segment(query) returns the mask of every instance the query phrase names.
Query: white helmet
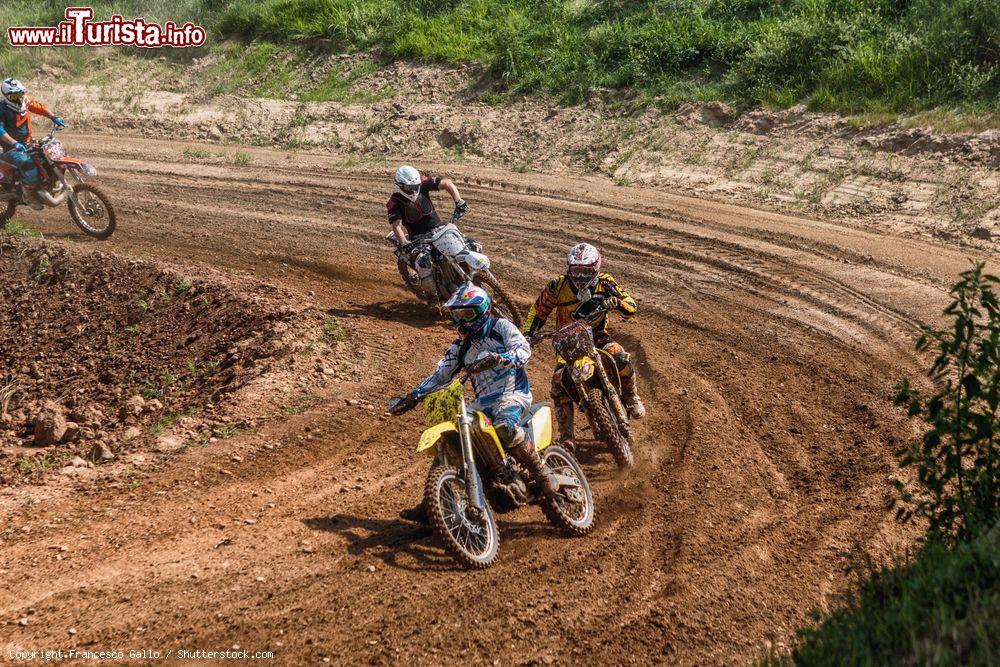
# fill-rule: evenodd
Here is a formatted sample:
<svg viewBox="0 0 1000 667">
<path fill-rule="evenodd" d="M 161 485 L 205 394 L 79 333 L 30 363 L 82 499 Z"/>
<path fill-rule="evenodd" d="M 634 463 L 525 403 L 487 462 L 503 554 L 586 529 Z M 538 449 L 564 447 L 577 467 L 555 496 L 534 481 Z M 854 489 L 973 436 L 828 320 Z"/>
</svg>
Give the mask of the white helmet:
<svg viewBox="0 0 1000 667">
<path fill-rule="evenodd" d="M 398 190 L 402 195 L 414 202 L 420 194 L 421 176 L 418 170 L 411 166 L 407 165 L 403 165 L 397 169 L 394 180 Z"/>
<path fill-rule="evenodd" d="M 567 275 L 578 293 L 593 286 L 597 283 L 601 266 L 601 256 L 596 247 L 586 243 L 579 243 L 571 248 L 567 257 Z"/>
<path fill-rule="evenodd" d="M 19 80 L 13 78 L 9 78 L 0 83 L 0 91 L 4 99 L 5 104 L 11 109 L 18 113 L 24 113 L 27 109 L 25 93 L 25 88 Z"/>
</svg>

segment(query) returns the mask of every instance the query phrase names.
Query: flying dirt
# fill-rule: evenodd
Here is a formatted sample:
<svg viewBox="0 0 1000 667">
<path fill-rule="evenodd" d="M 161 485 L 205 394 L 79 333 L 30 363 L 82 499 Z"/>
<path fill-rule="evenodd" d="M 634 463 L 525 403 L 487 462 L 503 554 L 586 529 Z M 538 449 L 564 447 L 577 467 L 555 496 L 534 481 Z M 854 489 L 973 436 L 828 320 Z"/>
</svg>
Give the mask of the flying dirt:
<svg viewBox="0 0 1000 667">
<path fill-rule="evenodd" d="M 422 496 L 427 462 L 412 452 L 426 421 L 418 409 L 399 419 L 383 413 L 388 398 L 417 383 L 453 337 L 453 330 L 415 300 L 399 276 L 383 216 L 395 162 L 336 169 L 330 156 L 254 149 L 249 164 L 205 164 L 185 157 L 178 142 L 75 135 L 73 149 L 92 158 L 119 216 L 115 235 L 99 244 L 72 230 L 57 210 L 23 214 L 47 236 L 70 246 L 75 271 L 94 266 L 97 251 L 175 267 L 178 276 L 212 274 L 270 289 L 264 310 L 237 298 L 250 330 L 331 318 L 343 326 L 335 373 L 315 373 L 298 352 L 271 363 L 246 354 L 234 368 L 243 374 L 284 373 L 279 395 L 309 394 L 299 409 L 242 408 L 255 425 L 166 457 L 149 456 L 111 479 L 81 480 L 54 474 L 0 491 L 2 648 L 6 650 L 48 647 L 273 651 L 278 662 L 537 663 L 744 663 L 789 642 L 811 608 L 820 607 L 845 583 L 845 551 L 861 548 L 881 558 L 915 538 L 884 509 L 897 471 L 894 450 L 913 430 L 892 402 L 894 383 L 920 373 L 921 361 L 911 349 L 921 324 L 935 322 L 954 276 L 969 265 L 964 253 L 940 244 L 609 183 L 464 165 L 420 164 L 423 171 L 455 178 L 471 208 L 461 227 L 489 250 L 492 270 L 523 309 L 559 269 L 572 242 L 592 243 L 639 304 L 636 318 L 612 325 L 637 362 L 647 416 L 635 425 L 634 467 L 621 471 L 606 446 L 580 437 L 576 452 L 591 484 L 599 520 L 590 536 L 567 538 L 528 508 L 497 517 L 503 539 L 493 568 L 473 573 L 460 568 L 426 529 L 396 517 Z M 549 346 L 538 346 L 528 368 L 537 400 L 546 399 L 555 357 Z M 243 341 L 243 332 L 222 328 L 196 344 L 196 362 Z M 209 322 L 195 296 L 176 295 L 170 306 L 184 329 Z M 179 279 L 135 268 L 150 291 Z M 163 330 L 156 343 L 181 346 L 187 336 Z M 55 354 L 20 361 L 45 373 Z M 132 346 L 127 352 L 140 365 L 155 354 Z M 206 391 L 222 387 L 225 379 L 207 375 Z M 211 281 L 201 288 L 212 297 L 224 289 Z"/>
</svg>

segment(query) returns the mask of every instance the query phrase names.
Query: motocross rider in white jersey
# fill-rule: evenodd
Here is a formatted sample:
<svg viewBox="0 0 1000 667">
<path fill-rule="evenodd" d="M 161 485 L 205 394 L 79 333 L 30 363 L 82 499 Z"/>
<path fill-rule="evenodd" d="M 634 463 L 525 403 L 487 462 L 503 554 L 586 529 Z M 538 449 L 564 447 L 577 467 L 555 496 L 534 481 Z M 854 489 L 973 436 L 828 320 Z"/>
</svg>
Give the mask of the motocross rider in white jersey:
<svg viewBox="0 0 1000 667">
<path fill-rule="evenodd" d="M 473 374 L 471 378 L 476 398 L 470 408 L 482 411 L 489 417 L 505 450 L 529 472 L 546 494 L 553 494 L 558 487 L 554 475 L 542 461 L 521 425 L 521 419 L 532 404 L 532 394 L 524 367 L 531 355 L 530 345 L 515 325 L 507 320 L 490 314 L 491 299 L 487 292 L 468 282 L 459 288 L 444 306 L 450 313 L 461 335 L 450 346 L 433 373 L 408 394 L 395 398 L 390 402 L 389 411 L 393 414 L 403 414 L 429 394 L 447 387 L 463 369 L 484 358 L 491 357 L 497 362 L 493 367 Z M 400 513 L 405 518 L 426 523 L 426 514 L 422 506 Z"/>
</svg>

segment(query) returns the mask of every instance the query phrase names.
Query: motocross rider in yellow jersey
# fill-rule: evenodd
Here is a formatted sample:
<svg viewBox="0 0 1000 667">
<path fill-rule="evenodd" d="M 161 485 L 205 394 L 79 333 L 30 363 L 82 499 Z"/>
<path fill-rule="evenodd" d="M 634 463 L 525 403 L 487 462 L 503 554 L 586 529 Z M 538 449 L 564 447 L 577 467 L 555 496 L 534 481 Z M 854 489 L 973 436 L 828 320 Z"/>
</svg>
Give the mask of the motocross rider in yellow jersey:
<svg viewBox="0 0 1000 667">
<path fill-rule="evenodd" d="M 645 416 L 645 409 L 638 393 L 635 366 L 630 354 L 617 342 L 613 340 L 607 329 L 608 316 L 613 310 L 627 320 L 637 313 L 637 304 L 609 273 L 601 273 L 601 255 L 593 245 L 579 243 L 568 252 L 566 273 L 550 281 L 530 309 L 523 330 L 529 338 L 541 330 L 549 317 L 555 312 L 557 327 L 562 327 L 574 321 L 574 313 L 583 303 L 593 299 L 601 299 L 607 311 L 596 320 L 591 322 L 595 343 L 613 356 L 623 386 L 623 401 L 631 417 L 637 419 Z M 551 392 L 559 431 L 560 443 L 573 447 L 574 404 L 563 388 L 561 378 L 563 366 L 560 362 L 554 373 Z"/>
</svg>

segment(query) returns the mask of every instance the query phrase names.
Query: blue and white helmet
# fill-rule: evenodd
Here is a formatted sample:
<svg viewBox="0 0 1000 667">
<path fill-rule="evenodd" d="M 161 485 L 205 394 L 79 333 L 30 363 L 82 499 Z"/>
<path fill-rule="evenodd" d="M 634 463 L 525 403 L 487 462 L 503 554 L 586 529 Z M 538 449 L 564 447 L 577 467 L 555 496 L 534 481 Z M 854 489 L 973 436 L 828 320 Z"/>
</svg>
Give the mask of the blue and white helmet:
<svg viewBox="0 0 1000 667">
<path fill-rule="evenodd" d="M 491 308 L 491 297 L 485 290 L 471 283 L 465 283 L 457 289 L 448 301 L 443 306 L 449 310 L 453 322 L 457 327 L 460 333 L 466 336 L 481 331 L 489 315 Z"/>
<path fill-rule="evenodd" d="M 0 83 L 0 92 L 4 98 L 4 102 L 9 108 L 18 113 L 24 113 L 27 109 L 25 90 L 24 85 L 18 80 L 13 78 L 9 78 Z"/>
</svg>

